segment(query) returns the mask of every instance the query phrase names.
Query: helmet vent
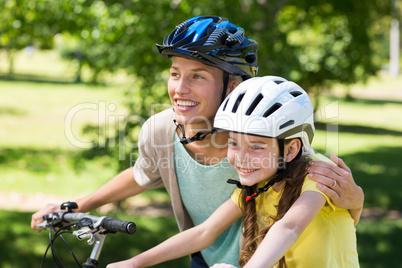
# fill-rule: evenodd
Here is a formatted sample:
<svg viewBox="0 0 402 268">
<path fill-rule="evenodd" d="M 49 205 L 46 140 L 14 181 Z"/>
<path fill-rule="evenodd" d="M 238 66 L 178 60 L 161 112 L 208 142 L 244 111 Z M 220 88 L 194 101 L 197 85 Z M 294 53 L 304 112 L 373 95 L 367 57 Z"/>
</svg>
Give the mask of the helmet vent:
<svg viewBox="0 0 402 268">
<path fill-rule="evenodd" d="M 245 94 L 245 92 L 241 94 L 240 94 L 236 100 L 236 101 L 233 107 L 232 112 L 235 113 L 236 113 L 237 110 L 239 105 L 240 105 L 241 102 Z"/>
<path fill-rule="evenodd" d="M 176 27 L 173 38 L 177 36 L 179 34 L 186 30 L 187 28 L 186 22 L 184 22 L 180 24 L 176 26 Z"/>
<path fill-rule="evenodd" d="M 246 112 L 245 116 L 246 115 L 249 115 L 253 112 L 256 107 L 260 102 L 263 98 L 263 96 L 261 93 L 257 95 L 257 96 L 252 103 Z"/>
<path fill-rule="evenodd" d="M 298 97 L 296 96 L 302 95 L 302 92 L 298 91 L 293 91 L 289 93 L 294 97 Z"/>
<path fill-rule="evenodd" d="M 247 55 L 245 58 L 245 59 L 247 63 L 251 63 L 250 64 L 255 62 L 257 58 L 256 57 L 254 54 L 249 54 L 251 55 Z"/>
<path fill-rule="evenodd" d="M 272 114 L 273 113 L 277 110 L 282 106 L 280 103 L 276 103 L 272 105 L 263 115 L 264 118 L 265 116 L 265 118 Z"/>
<path fill-rule="evenodd" d="M 237 32 L 237 28 L 233 27 L 229 27 L 228 30 L 229 33 L 234 34 Z"/>
<path fill-rule="evenodd" d="M 229 102 L 229 98 L 228 98 L 225 103 L 223 107 L 223 111 L 225 111 L 228 103 Z"/>
<path fill-rule="evenodd" d="M 294 120 L 290 120 L 280 126 L 279 129 L 282 129 L 294 124 Z"/>
<path fill-rule="evenodd" d="M 280 84 L 284 82 L 285 81 L 278 80 L 274 80 L 276 81 L 272 81 L 279 85 Z"/>
</svg>

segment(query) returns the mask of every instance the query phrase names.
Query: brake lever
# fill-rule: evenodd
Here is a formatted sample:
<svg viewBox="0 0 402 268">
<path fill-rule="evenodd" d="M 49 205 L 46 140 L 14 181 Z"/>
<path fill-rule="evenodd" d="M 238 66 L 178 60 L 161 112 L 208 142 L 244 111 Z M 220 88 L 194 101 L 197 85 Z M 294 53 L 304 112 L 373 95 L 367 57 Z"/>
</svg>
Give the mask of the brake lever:
<svg viewBox="0 0 402 268">
<path fill-rule="evenodd" d="M 78 240 L 82 240 L 88 237 L 92 237 L 93 235 L 92 229 L 91 229 L 88 227 L 83 227 L 79 229 L 72 232 L 73 235 L 77 237 Z"/>
<path fill-rule="evenodd" d="M 93 222 L 91 219 L 87 218 L 84 218 L 76 222 L 74 227 L 78 229 L 78 230 L 73 231 L 73 235 L 77 237 L 77 239 L 82 240 L 85 238 L 90 237 L 90 238 L 87 243 L 91 245 L 93 242 L 89 242 L 93 240 L 93 232 L 97 230 L 94 230 Z"/>
<path fill-rule="evenodd" d="M 80 220 L 75 224 L 75 228 L 79 228 L 77 229 L 79 230 L 73 231 L 73 235 L 77 237 L 77 239 L 82 240 L 88 237 L 89 237 L 88 244 L 91 245 L 96 241 L 94 235 L 100 234 L 100 235 L 108 233 L 106 229 L 104 229 L 100 226 L 104 217 L 100 217 L 99 220 L 94 223 L 90 218 L 84 218 Z"/>
</svg>

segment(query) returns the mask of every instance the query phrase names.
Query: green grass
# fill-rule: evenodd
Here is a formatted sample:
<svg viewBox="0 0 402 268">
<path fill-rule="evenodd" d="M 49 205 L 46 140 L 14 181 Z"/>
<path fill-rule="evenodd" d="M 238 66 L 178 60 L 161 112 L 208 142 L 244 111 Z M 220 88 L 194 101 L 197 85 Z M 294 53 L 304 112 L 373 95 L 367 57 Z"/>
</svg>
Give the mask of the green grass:
<svg viewBox="0 0 402 268">
<path fill-rule="evenodd" d="M 50 78 L 54 81 L 56 79 L 62 81 L 74 80 L 75 69 L 75 65 L 61 59 L 60 54 L 55 50 L 37 50 L 31 55 L 26 54 L 23 50 L 16 53 L 14 57 L 14 73 L 21 75 L 21 74 L 33 76 L 40 76 L 41 79 L 46 78 Z M 5 50 L 0 50 L 0 73 L 9 73 L 9 67 L 8 54 L 6 54 Z"/>
<path fill-rule="evenodd" d="M 74 194 L 74 196 L 89 192 L 102 184 L 113 176 L 116 171 L 116 163 L 105 157 L 85 162 L 78 159 L 84 147 L 91 144 L 92 138 L 83 134 L 82 128 L 89 124 L 102 126 L 110 133 L 116 131 L 118 119 L 126 114 L 123 104 L 123 88 L 119 86 L 90 86 L 78 84 L 38 83 L 0 80 L 0 123 L 2 127 L 0 131 L 0 175 L 4 178 L 1 192 L 17 191 L 21 193 L 34 193 L 41 192 L 67 196 Z"/>
<path fill-rule="evenodd" d="M 336 123 L 344 125 L 367 127 L 367 132 L 371 129 L 385 130 L 398 131 L 400 135 L 402 132 L 402 124 L 400 124 L 400 116 L 402 112 L 402 94 L 400 99 L 382 100 L 376 100 L 356 98 L 347 102 L 344 99 L 322 94 L 321 99 L 321 104 L 315 117 L 320 121 L 328 123 Z"/>
<path fill-rule="evenodd" d="M 376 220 L 362 220 L 359 224 L 357 229 L 358 249 L 360 264 L 361 268 L 378 268 L 401 267 L 401 259 L 400 254 L 401 250 L 400 239 L 402 236 L 402 219 L 392 219 L 383 218 Z"/>
<path fill-rule="evenodd" d="M 365 208 L 380 208 L 386 210 L 391 209 L 402 210 L 402 182 L 400 178 L 402 174 L 402 168 L 400 164 L 400 153 L 402 149 L 402 125 L 399 118 L 402 113 L 402 100 L 395 99 L 390 101 L 382 100 L 372 100 L 356 99 L 352 101 L 348 101 L 330 96 L 322 96 L 322 107 L 318 109 L 317 117 L 320 121 L 316 124 L 317 131 L 312 146 L 318 151 L 328 155 L 332 152 L 343 158 L 352 171 L 356 183 L 364 189 L 365 195 Z"/>
<path fill-rule="evenodd" d="M 70 149 L 87 144 L 90 140 L 82 135 L 82 129 L 84 125 L 92 123 L 107 127 L 109 132 L 114 130 L 113 120 L 126 116 L 126 110 L 123 104 L 123 97 L 124 87 L 118 86 L 89 86 L 82 84 L 37 83 L 14 81 L 0 81 L 0 121 L 2 125 L 0 132 L 0 146 L 19 147 L 52 148 L 65 148 Z"/>
</svg>

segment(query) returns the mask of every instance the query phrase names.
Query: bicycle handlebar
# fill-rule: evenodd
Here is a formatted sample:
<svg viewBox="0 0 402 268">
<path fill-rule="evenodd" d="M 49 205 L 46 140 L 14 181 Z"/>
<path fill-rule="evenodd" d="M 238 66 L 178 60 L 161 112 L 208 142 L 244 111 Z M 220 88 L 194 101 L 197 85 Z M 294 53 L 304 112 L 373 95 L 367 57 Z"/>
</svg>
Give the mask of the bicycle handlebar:
<svg viewBox="0 0 402 268">
<path fill-rule="evenodd" d="M 113 232 L 120 232 L 128 234 L 133 234 L 136 230 L 136 225 L 132 222 L 124 221 L 116 219 L 109 217 L 105 217 L 102 222 L 101 226 L 106 229 Z"/>
<path fill-rule="evenodd" d="M 38 225 L 38 230 L 44 230 L 51 226 L 49 225 L 53 220 L 53 224 L 57 224 L 63 222 L 76 223 L 82 226 L 91 226 L 90 229 L 102 229 L 106 230 L 110 232 L 119 232 L 129 234 L 133 234 L 136 230 L 136 226 L 134 222 L 120 220 L 109 217 L 99 217 L 79 212 L 60 212 L 58 213 L 52 213 L 48 215 L 43 215 L 44 221 Z M 80 222 L 85 219 L 88 219 L 92 222 Z"/>
<path fill-rule="evenodd" d="M 122 232 L 120 233 L 132 234 L 136 232 L 136 227 L 135 223 L 128 221 L 124 221 L 104 216 L 100 217 L 86 214 L 81 212 L 73 212 L 73 209 L 79 208 L 75 202 L 64 202 L 60 208 L 65 211 L 56 212 L 43 216 L 43 222 L 37 225 L 38 230 L 44 230 L 49 228 L 49 237 L 50 241 L 48 246 L 42 259 L 41 268 L 43 266 L 48 249 L 51 248 L 53 257 L 58 267 L 63 267 L 53 247 L 53 241 L 58 237 L 65 233 L 71 233 L 79 239 L 89 238 L 88 243 L 90 245 L 94 245 L 90 256 L 83 265 L 83 267 L 94 268 L 98 267 L 98 261 L 106 235 L 109 233 Z M 74 254 L 66 242 L 64 241 L 79 267 L 82 267 L 78 262 Z M 51 233 L 55 228 L 59 228 L 53 236 Z M 63 222 L 71 224 L 63 226 Z"/>
</svg>

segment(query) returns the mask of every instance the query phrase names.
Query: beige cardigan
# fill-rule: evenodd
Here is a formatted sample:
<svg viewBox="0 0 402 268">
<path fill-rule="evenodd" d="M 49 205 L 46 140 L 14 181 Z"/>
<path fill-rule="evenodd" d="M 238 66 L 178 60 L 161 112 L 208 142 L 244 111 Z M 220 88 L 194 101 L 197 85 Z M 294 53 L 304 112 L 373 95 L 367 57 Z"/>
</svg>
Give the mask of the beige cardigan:
<svg viewBox="0 0 402 268">
<path fill-rule="evenodd" d="M 194 226 L 192 221 L 181 200 L 178 184 L 175 171 L 174 158 L 174 134 L 176 127 L 173 122 L 174 116 L 174 111 L 170 108 L 149 118 L 144 124 L 141 129 L 138 143 L 139 149 L 139 156 L 134 166 L 134 177 L 137 183 L 142 186 L 151 189 L 165 187 L 170 196 L 173 209 L 180 231 L 185 230 Z"/>
</svg>

